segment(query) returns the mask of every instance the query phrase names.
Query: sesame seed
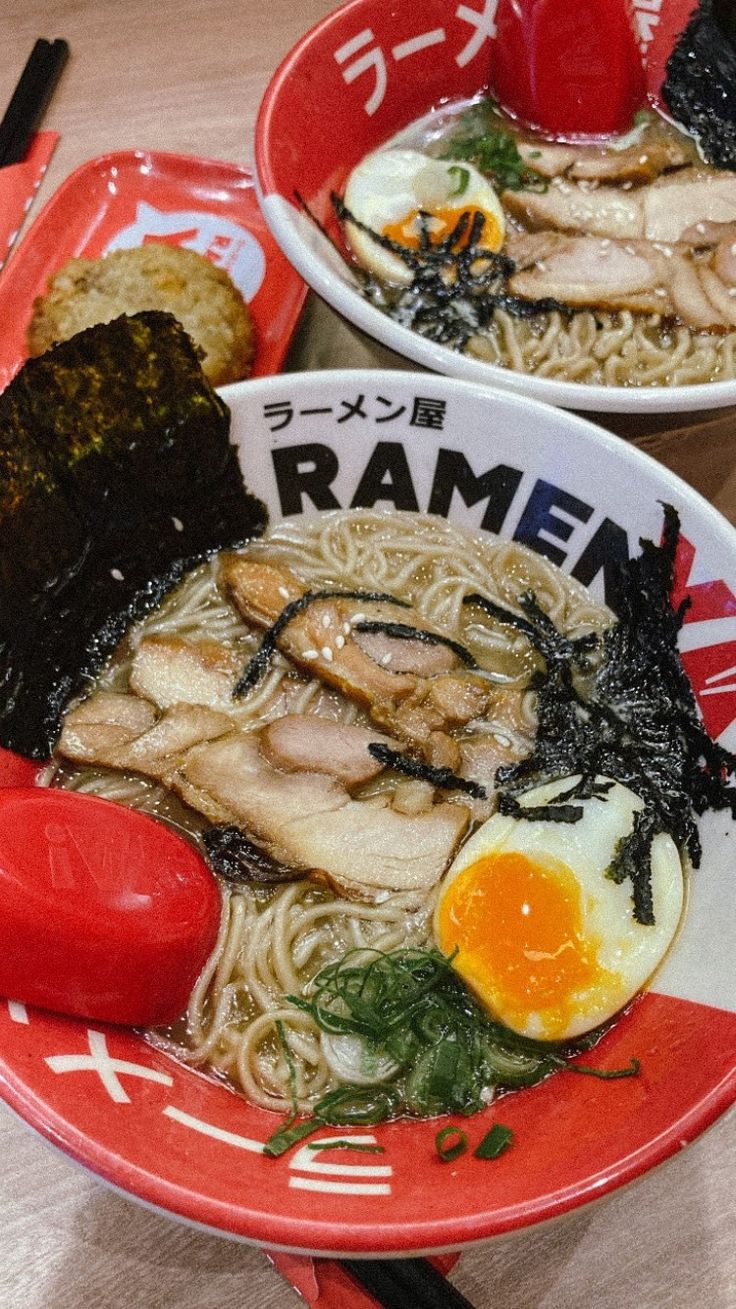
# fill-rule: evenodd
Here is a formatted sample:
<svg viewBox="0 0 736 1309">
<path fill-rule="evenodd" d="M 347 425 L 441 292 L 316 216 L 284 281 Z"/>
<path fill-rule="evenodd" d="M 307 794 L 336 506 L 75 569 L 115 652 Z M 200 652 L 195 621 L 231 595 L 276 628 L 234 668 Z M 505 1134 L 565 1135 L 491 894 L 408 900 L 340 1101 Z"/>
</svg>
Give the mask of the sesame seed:
<svg viewBox="0 0 736 1309">
<path fill-rule="evenodd" d="M 110 574 L 113 579 L 119 581 L 123 581 L 124 577 L 123 573 L 117 568 L 113 568 L 110 570 Z"/>
<path fill-rule="evenodd" d="M 667 291 L 665 287 L 656 287 L 654 294 L 660 297 L 664 297 L 667 295 Z"/>
<path fill-rule="evenodd" d="M 174 527 L 177 532 L 181 532 L 184 530 L 184 526 L 182 522 L 178 517 L 172 516 L 172 523 Z"/>
<path fill-rule="evenodd" d="M 351 632 L 351 624 L 348 622 L 344 622 L 342 625 L 342 632 L 345 636 L 349 636 Z"/>
<path fill-rule="evenodd" d="M 603 238 L 600 243 L 601 249 L 608 249 L 611 244 L 611 238 Z"/>
<path fill-rule="evenodd" d="M 629 180 L 622 183 L 621 189 L 626 191 L 631 190 L 632 186 L 633 186 L 633 182 Z"/>
<path fill-rule="evenodd" d="M 728 295 L 732 297 L 736 297 L 736 287 L 732 287 L 728 289 Z"/>
<path fill-rule="evenodd" d="M 365 621 L 367 615 L 363 612 L 360 612 L 353 615 L 351 620 L 353 624 L 356 624 Z"/>
<path fill-rule="evenodd" d="M 706 232 L 706 225 L 702 222 L 698 222 L 695 226 L 695 230 L 701 235 Z"/>
<path fill-rule="evenodd" d="M 323 628 L 328 629 L 331 624 L 331 619 L 329 614 L 325 614 L 322 616 L 321 623 Z"/>
<path fill-rule="evenodd" d="M 391 662 L 392 656 L 390 653 L 387 653 L 382 656 L 380 661 L 381 665 L 386 666 Z"/>
<path fill-rule="evenodd" d="M 638 161 L 640 165 L 645 164 L 648 160 L 649 156 L 647 154 L 643 154 L 639 157 Z"/>
<path fill-rule="evenodd" d="M 289 592 L 287 588 L 283 586 L 278 586 L 278 594 L 283 598 L 288 600 L 289 596 Z"/>
<path fill-rule="evenodd" d="M 327 646 L 323 646 L 321 652 L 322 657 L 328 662 L 332 662 L 334 657 L 333 650 Z"/>
<path fill-rule="evenodd" d="M 342 649 L 345 644 L 345 638 L 342 634 L 338 634 L 335 639 L 335 647 L 338 649 Z"/>
<path fill-rule="evenodd" d="M 310 649 L 303 651 L 302 658 L 309 661 L 316 660 L 319 656 L 319 652 L 315 649 Z"/>
<path fill-rule="evenodd" d="M 541 261 L 537 261 L 536 266 L 541 272 L 546 271 L 547 266 L 545 262 L 540 260 Z"/>
</svg>

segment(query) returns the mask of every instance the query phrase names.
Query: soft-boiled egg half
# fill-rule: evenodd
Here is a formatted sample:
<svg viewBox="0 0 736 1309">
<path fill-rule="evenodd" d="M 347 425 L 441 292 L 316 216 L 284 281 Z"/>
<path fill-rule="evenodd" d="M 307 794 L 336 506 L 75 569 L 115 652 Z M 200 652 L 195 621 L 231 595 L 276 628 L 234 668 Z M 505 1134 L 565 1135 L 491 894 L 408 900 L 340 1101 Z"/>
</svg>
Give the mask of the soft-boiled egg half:
<svg viewBox="0 0 736 1309">
<path fill-rule="evenodd" d="M 650 860 L 655 924 L 643 926 L 634 919 L 630 883 L 617 884 L 605 875 L 620 839 L 631 831 L 635 813 L 644 807 L 641 799 L 624 786 L 614 782 L 604 797 L 577 801 L 584 813 L 576 823 L 521 819 L 495 814 L 465 844 L 446 875 L 435 912 L 435 934 L 440 949 L 448 955 L 457 950 L 454 966 L 494 1017 L 521 1035 L 544 1040 L 563 1040 L 583 1034 L 612 1017 L 646 984 L 665 954 L 677 930 L 683 906 L 684 886 L 681 861 L 672 837 L 661 832 L 653 841 Z M 519 798 L 522 805 L 546 805 L 578 779 L 569 778 L 532 789 Z"/>
<path fill-rule="evenodd" d="M 504 214 L 496 193 L 485 177 L 470 164 L 436 159 L 409 148 L 391 148 L 369 154 L 351 172 L 345 188 L 344 203 L 352 216 L 374 232 L 413 250 L 419 249 L 422 223 L 426 223 L 432 244 L 437 244 L 451 233 L 463 213 L 468 213 L 470 221 L 476 212 L 482 212 L 485 221 L 478 247 L 496 253 L 502 246 L 505 230 Z M 399 257 L 380 245 L 367 233 L 348 221 L 346 227 L 350 245 L 361 263 L 383 280 L 400 285 L 410 284 L 412 272 Z"/>
</svg>

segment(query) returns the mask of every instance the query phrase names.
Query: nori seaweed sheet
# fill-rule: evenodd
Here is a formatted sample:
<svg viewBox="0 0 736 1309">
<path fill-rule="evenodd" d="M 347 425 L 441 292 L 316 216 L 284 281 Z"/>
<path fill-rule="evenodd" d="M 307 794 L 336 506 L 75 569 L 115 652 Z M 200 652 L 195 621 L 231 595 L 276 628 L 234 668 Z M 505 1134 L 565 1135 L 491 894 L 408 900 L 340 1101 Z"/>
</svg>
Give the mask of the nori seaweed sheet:
<svg viewBox="0 0 736 1309">
<path fill-rule="evenodd" d="M 500 811 L 526 821 L 549 820 L 575 824 L 582 816 L 582 806 L 567 802 L 606 795 L 608 777 L 630 788 L 645 803 L 628 834 L 620 840 L 606 875 L 619 884 L 630 879 L 635 920 L 646 925 L 654 922 L 650 867 L 651 845 L 658 832 L 667 832 L 696 868 L 702 855 L 695 816 L 710 810 L 728 809 L 736 819 L 736 756 L 708 738 L 691 685 L 679 659 L 677 639 L 689 601 L 674 609 L 671 602 L 680 518 L 673 507 L 664 503 L 664 528 L 661 544 L 640 540 L 641 554 L 621 567 L 616 607 L 618 621 L 602 635 L 602 661 L 586 695 L 577 688 L 577 673 L 592 671 L 589 657 L 598 642 L 593 633 L 571 640 L 558 630 L 530 592 L 518 597 L 523 614 L 507 611 L 481 595 L 468 595 L 464 600 L 526 635 L 545 663 L 533 676 L 531 686 L 537 693 L 537 735 L 533 751 L 519 762 L 501 767 L 496 774 Z M 581 780 L 548 804 L 534 807 L 520 805 L 518 797 L 534 786 L 578 774 Z"/>
<path fill-rule="evenodd" d="M 725 169 L 736 169 L 736 16 L 732 0 L 701 0 L 699 7 L 695 8 L 685 29 L 678 38 L 667 63 L 662 95 L 675 120 L 695 136 L 706 160 L 714 166 Z"/>
<path fill-rule="evenodd" d="M 140 619 L 188 569 L 216 550 L 237 545 L 263 532 L 267 519 L 266 507 L 244 488 L 236 450 L 229 442 L 229 411 L 202 374 L 197 351 L 179 323 L 171 315 L 150 311 L 90 328 L 27 363 L 0 398 L 0 745 L 33 758 L 47 758 L 58 734 L 65 704 L 97 673 L 132 621 Z"/>
</svg>

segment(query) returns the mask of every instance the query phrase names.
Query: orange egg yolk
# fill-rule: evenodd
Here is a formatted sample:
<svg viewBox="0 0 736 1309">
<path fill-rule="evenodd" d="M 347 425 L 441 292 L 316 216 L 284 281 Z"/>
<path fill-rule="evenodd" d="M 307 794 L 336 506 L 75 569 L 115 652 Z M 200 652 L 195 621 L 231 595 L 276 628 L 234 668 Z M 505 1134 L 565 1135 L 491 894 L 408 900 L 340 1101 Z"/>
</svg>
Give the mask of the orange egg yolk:
<svg viewBox="0 0 736 1309">
<path fill-rule="evenodd" d="M 539 864 L 518 851 L 484 856 L 454 877 L 440 902 L 437 914 L 437 931 L 440 947 L 446 954 L 459 950 L 453 965 L 495 1014 L 516 1030 L 525 1031 L 530 1014 L 535 1016 L 535 1034 L 550 1040 L 564 1036 L 572 1016 L 579 1010 L 581 998 L 607 981 L 614 986 L 619 979 L 598 964 L 596 942 L 586 938 L 583 930 L 582 893 L 578 880 L 567 866 L 551 859 Z"/>
<path fill-rule="evenodd" d="M 432 244 L 438 244 L 445 239 L 457 225 L 463 213 L 468 214 L 468 223 L 462 239 L 454 245 L 453 249 L 460 249 L 468 244 L 474 214 L 478 211 L 478 207 L 463 210 L 449 207 L 433 209 L 429 216 L 429 236 Z M 420 210 L 416 209 L 396 221 L 388 224 L 382 230 L 382 235 L 412 250 L 419 250 L 421 229 Z M 502 247 L 502 234 L 496 217 L 487 211 L 481 210 L 484 214 L 485 224 L 478 244 L 481 248 L 496 252 Z"/>
</svg>

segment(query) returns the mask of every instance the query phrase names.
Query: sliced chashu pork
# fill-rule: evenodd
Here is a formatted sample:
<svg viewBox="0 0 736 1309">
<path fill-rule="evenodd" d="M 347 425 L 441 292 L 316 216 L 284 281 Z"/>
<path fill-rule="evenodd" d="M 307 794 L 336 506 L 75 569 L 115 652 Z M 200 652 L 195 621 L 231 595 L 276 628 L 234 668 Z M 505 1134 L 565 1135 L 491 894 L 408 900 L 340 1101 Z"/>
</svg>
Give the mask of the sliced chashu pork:
<svg viewBox="0 0 736 1309">
<path fill-rule="evenodd" d="M 261 752 L 274 767 L 287 772 L 303 771 L 325 773 L 333 777 L 348 788 L 362 785 L 379 775 L 385 767 L 369 753 L 368 746 L 372 743 L 380 743 L 394 750 L 401 749 L 400 743 L 373 730 L 354 724 L 342 724 L 314 714 L 307 715 L 289 714 L 274 720 L 260 731 L 259 740 Z"/>
<path fill-rule="evenodd" d="M 701 224 L 707 228 L 711 225 L 729 225 L 736 220 L 736 174 L 692 168 L 661 178 L 655 183 L 641 190 L 644 215 L 644 235 L 648 240 L 672 243 L 683 240 L 686 233 Z"/>
<path fill-rule="evenodd" d="M 640 192 L 609 186 L 600 186 L 594 190 L 587 189 L 571 180 L 551 184 L 545 192 L 505 190 L 502 194 L 502 204 L 511 215 L 532 230 L 555 230 L 630 240 L 644 237 L 644 216 Z"/>
<path fill-rule="evenodd" d="M 569 178 L 621 183 L 626 182 L 646 182 L 671 169 L 680 168 L 698 159 L 693 142 L 673 140 L 663 133 L 646 132 L 639 142 L 622 149 L 585 145 L 571 145 L 536 140 L 520 141 L 518 145 L 519 153 L 527 166 L 549 179 L 565 173 Z"/>
<path fill-rule="evenodd" d="M 532 230 L 558 230 L 626 240 L 642 239 L 666 243 L 676 243 L 699 224 L 726 224 L 736 220 L 736 174 L 686 167 L 673 174 L 660 177 L 650 184 L 626 189 L 610 185 L 591 187 L 571 181 L 554 182 L 545 192 L 519 191 L 503 191 L 502 201 L 507 211 Z"/>
<path fill-rule="evenodd" d="M 560 233 L 545 232 L 534 234 L 522 234 L 509 239 L 508 252 L 517 264 L 517 270 L 508 281 L 513 294 L 530 299 L 541 296 L 552 296 L 574 308 L 594 305 L 612 310 L 623 309 L 644 312 L 673 313 L 673 307 L 667 285 L 666 257 L 646 242 L 616 242 L 611 239 L 588 236 L 565 236 Z"/>
<path fill-rule="evenodd" d="M 234 731 L 227 716 L 199 706 L 177 705 L 158 716 L 153 706 L 136 697 L 99 692 L 68 714 L 58 746 L 60 753 L 78 763 L 99 764 L 142 773 L 163 782 L 213 823 L 239 825 L 272 857 L 287 867 L 327 881 L 354 898 L 371 899 L 385 891 L 429 890 L 445 871 L 467 826 L 470 813 L 465 805 L 444 802 L 416 815 L 395 812 L 382 800 L 354 800 L 342 782 L 322 771 L 284 771 L 267 758 L 273 739 L 263 748 L 258 733 Z"/>
<path fill-rule="evenodd" d="M 234 697 L 235 686 L 243 670 L 245 656 L 231 646 L 208 640 L 195 640 L 175 635 L 156 635 L 141 639 L 133 656 L 129 684 L 136 694 L 164 709 L 180 704 L 202 704 L 240 719 L 243 702 Z M 268 701 L 260 704 L 259 712 L 261 716 L 275 717 L 287 714 L 303 696 L 304 682 L 294 678 L 280 679 Z M 331 692 L 326 687 L 324 692 L 311 699 L 310 713 L 335 718 L 336 709 Z"/>
<path fill-rule="evenodd" d="M 327 881 L 353 898 L 370 899 L 384 891 L 422 891 L 433 887 L 445 871 L 469 823 L 467 806 L 445 802 L 413 817 L 376 802 L 353 800 L 345 788 L 332 778 L 314 773 L 284 773 L 271 767 L 251 734 L 237 733 L 192 749 L 180 769 L 183 780 L 198 791 L 206 791 L 276 859 Z"/>
<path fill-rule="evenodd" d="M 99 691 L 67 713 L 57 747 L 60 754 L 78 763 L 140 773 L 173 787 L 179 765 L 192 747 L 232 731 L 232 723 L 226 715 L 200 705 L 176 705 L 160 716 L 152 704 L 134 695 Z M 224 815 L 218 810 L 201 810 L 214 821 L 222 821 Z"/>
<path fill-rule="evenodd" d="M 277 638 L 278 647 L 303 670 L 312 673 L 369 709 L 374 720 L 414 744 L 426 743 L 430 733 L 465 722 L 481 713 L 490 693 L 486 680 L 463 670 L 458 657 L 445 646 L 393 638 L 382 633 L 363 633 L 355 629 L 360 622 L 372 620 L 398 623 L 431 633 L 434 629 L 412 609 L 392 603 L 347 599 L 341 596 L 316 600 L 292 617 Z M 236 555 L 226 555 L 221 565 L 220 583 L 247 621 L 270 628 L 288 603 L 301 597 L 307 589 L 288 568 Z"/>
<path fill-rule="evenodd" d="M 605 238 L 567 236 L 551 233 L 519 234 L 509 239 L 508 248 L 518 267 L 508 282 L 510 290 L 521 298 L 535 299 L 541 296 L 551 296 L 575 308 L 592 307 L 611 311 L 626 310 L 677 317 L 686 325 L 696 330 L 726 331 L 736 325 L 736 298 L 730 295 L 732 287 L 723 282 L 703 258 L 694 260 L 688 251 L 678 247 L 661 247 L 645 241 L 618 242 Z"/>
<path fill-rule="evenodd" d="M 226 710 L 232 706 L 233 691 L 242 667 L 242 657 L 232 648 L 210 640 L 189 641 L 177 636 L 154 635 L 141 640 L 135 652 L 130 677 L 130 689 L 164 709 L 180 703 L 198 704 Z"/>
</svg>

